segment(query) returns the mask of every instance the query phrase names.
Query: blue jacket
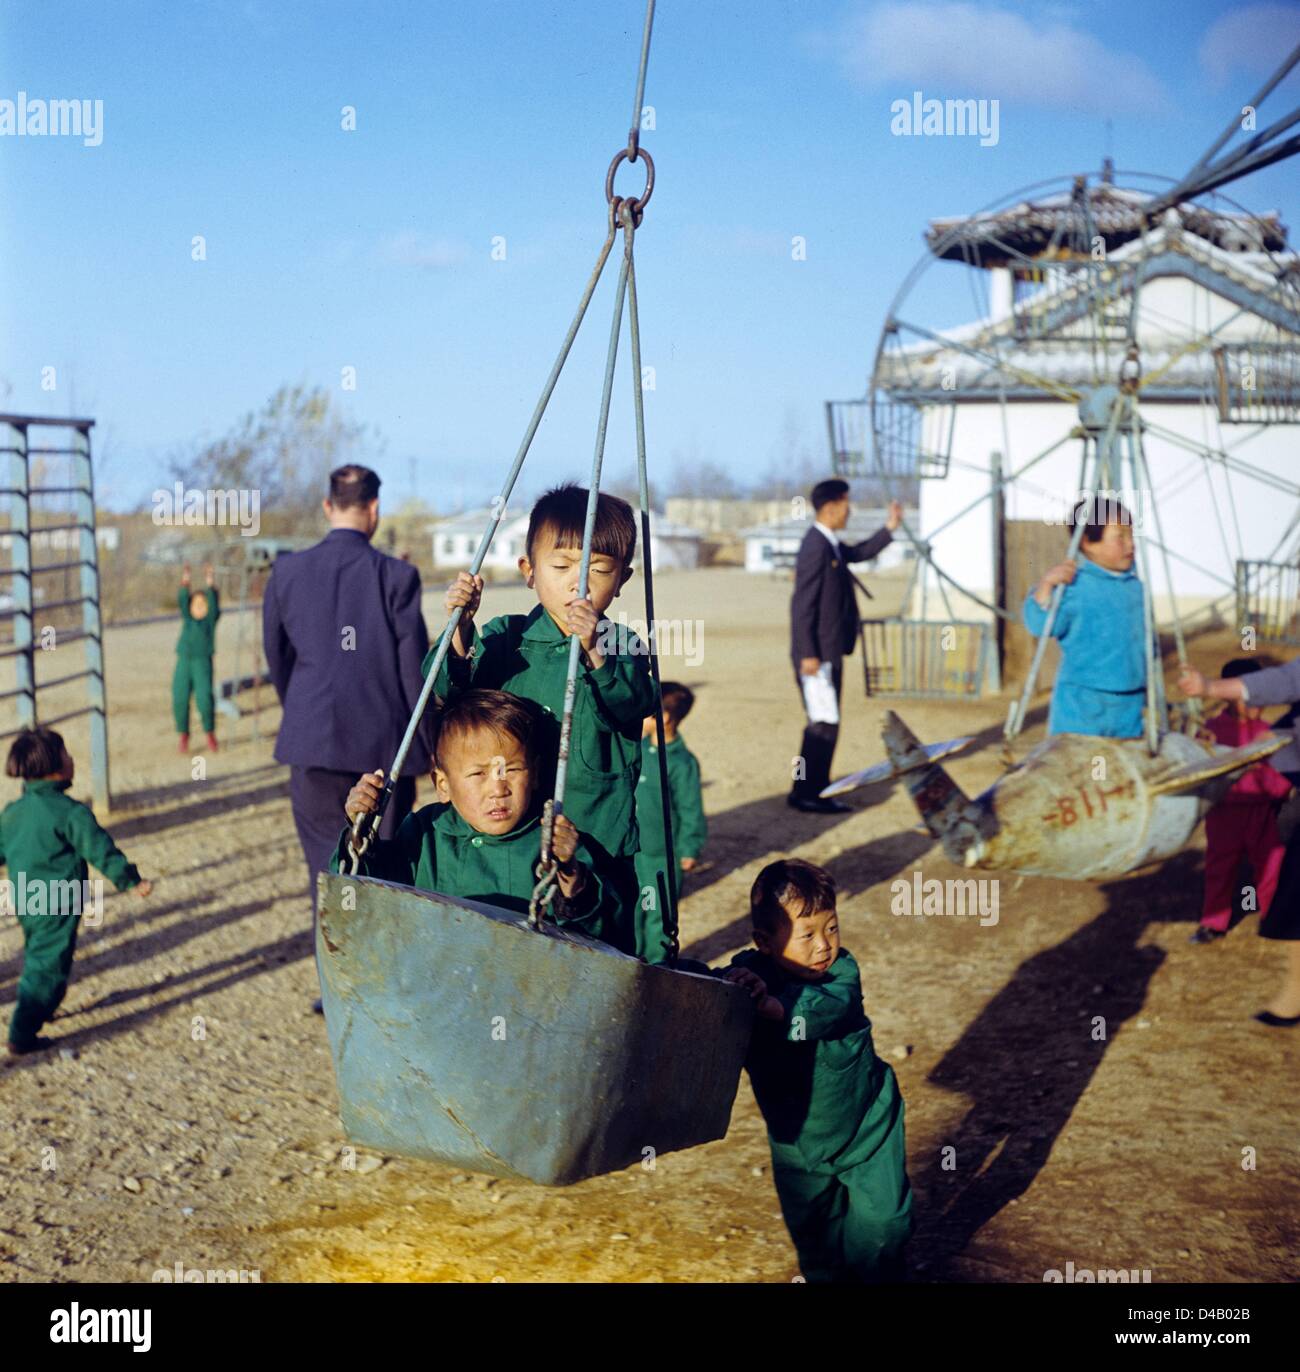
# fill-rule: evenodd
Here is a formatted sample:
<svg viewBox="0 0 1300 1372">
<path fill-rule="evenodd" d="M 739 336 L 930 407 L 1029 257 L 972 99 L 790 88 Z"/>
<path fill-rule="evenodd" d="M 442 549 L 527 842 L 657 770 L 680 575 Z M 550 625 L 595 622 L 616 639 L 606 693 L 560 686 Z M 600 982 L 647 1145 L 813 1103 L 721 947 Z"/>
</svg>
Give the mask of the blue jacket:
<svg viewBox="0 0 1300 1372">
<path fill-rule="evenodd" d="M 417 568 L 374 549 L 366 535 L 351 529 L 333 529 L 320 544 L 276 559 L 263 600 L 263 640 L 269 674 L 284 708 L 274 756 L 282 764 L 360 773 L 390 766 L 422 688 L 420 664 L 429 644 L 420 606 L 421 586 Z M 428 772 L 429 757 L 426 739 L 417 733 L 402 773 L 407 776 Z"/>
<path fill-rule="evenodd" d="M 1149 655 L 1144 649 L 1143 585 L 1133 569 L 1120 573 L 1110 572 L 1081 556 L 1075 581 L 1065 587 L 1051 635 L 1060 641 L 1062 658 L 1053 693 L 1049 731 L 1123 737 L 1140 735 Z M 1029 592 L 1022 611 L 1026 628 L 1038 638 L 1044 631 L 1048 615 Z"/>
</svg>

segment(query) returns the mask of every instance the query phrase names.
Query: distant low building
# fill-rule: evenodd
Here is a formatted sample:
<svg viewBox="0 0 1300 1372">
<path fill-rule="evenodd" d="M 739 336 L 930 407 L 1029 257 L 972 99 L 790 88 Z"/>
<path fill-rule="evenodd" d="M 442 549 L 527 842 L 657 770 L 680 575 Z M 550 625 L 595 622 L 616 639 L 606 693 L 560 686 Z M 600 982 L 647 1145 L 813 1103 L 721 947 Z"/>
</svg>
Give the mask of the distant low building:
<svg viewBox="0 0 1300 1372">
<path fill-rule="evenodd" d="M 441 570 L 469 569 L 492 512 L 484 507 L 428 525 L 432 541 L 434 567 Z M 698 530 L 669 520 L 665 515 L 651 512 L 652 563 L 654 571 L 693 568 L 700 564 L 701 535 Z M 499 526 L 483 563 L 483 569 L 502 574 L 516 572 L 519 558 L 525 555 L 529 514 L 525 513 L 505 521 Z M 637 519 L 639 534 L 640 515 Z"/>
<path fill-rule="evenodd" d="M 482 507 L 428 525 L 432 540 L 432 561 L 435 568 L 441 570 L 461 570 L 470 568 L 492 514 L 490 507 Z M 524 556 L 529 514 L 524 513 L 506 519 L 497 529 L 483 564 L 484 569 L 499 573 L 516 572 L 519 557 Z"/>
<path fill-rule="evenodd" d="M 799 548 L 812 522 L 810 517 L 802 519 L 788 518 L 771 521 L 740 531 L 744 542 L 744 566 L 746 571 L 768 573 L 793 566 Z M 839 532 L 840 541 L 849 545 L 867 539 L 884 525 L 888 509 L 853 509 L 847 527 Z M 897 538 L 870 565 L 878 571 L 901 565 L 916 555 L 911 544 L 906 538 Z M 904 516 L 910 525 L 915 519 L 916 511 L 905 510 Z"/>
<path fill-rule="evenodd" d="M 651 511 L 650 519 L 652 572 L 698 568 L 701 562 L 702 534 L 697 529 L 671 521 L 666 515 Z M 640 566 L 639 554 L 634 560 L 634 565 Z M 638 526 L 641 519 L 638 512 Z"/>
<path fill-rule="evenodd" d="M 42 549 L 63 551 L 79 548 L 81 529 L 58 529 L 46 532 L 38 528 L 29 534 L 30 547 L 33 551 Z M 96 527 L 95 539 L 98 549 L 114 550 L 119 546 L 120 536 L 117 527 Z M 13 545 L 14 536 L 11 532 L 0 535 L 0 551 L 9 551 Z"/>
</svg>

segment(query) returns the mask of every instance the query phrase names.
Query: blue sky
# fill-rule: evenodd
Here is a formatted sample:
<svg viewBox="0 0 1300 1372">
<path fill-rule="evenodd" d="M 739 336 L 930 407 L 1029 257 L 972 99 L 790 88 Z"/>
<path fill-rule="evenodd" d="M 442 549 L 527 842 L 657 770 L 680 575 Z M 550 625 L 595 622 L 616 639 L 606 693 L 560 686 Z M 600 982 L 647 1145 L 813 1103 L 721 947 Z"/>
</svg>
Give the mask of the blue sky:
<svg viewBox="0 0 1300 1372">
<path fill-rule="evenodd" d="M 443 510 L 493 494 L 515 449 L 604 235 L 604 168 L 626 137 L 643 12 L 641 0 L 358 2 L 11 0 L 0 14 L 0 97 L 102 99 L 104 141 L 0 136 L 0 404 L 14 411 L 95 416 L 106 502 L 132 504 L 168 480 L 167 459 L 221 434 L 286 382 L 324 385 L 354 417 L 382 433 L 386 498 L 417 492 Z M 1300 4 L 1109 0 L 1086 4 L 660 0 L 645 96 L 657 126 L 643 135 L 659 180 L 636 244 L 645 364 L 656 367 L 646 412 L 652 474 L 670 491 L 675 465 L 712 459 L 743 480 L 777 464 L 794 447 L 824 453 L 823 400 L 862 394 L 884 310 L 921 250 L 927 220 L 970 212 L 1034 180 L 1096 169 L 1108 147 L 1119 168 L 1181 175 L 1300 36 Z M 615 274 L 611 264 L 525 470 L 527 490 L 586 471 L 591 455 Z M 890 103 L 919 89 L 928 97 L 998 99 L 999 141 L 890 135 Z M 1248 207 L 1300 221 L 1300 159 L 1229 188 Z M 620 372 L 606 463 L 618 473 L 632 461 L 630 379 Z M 1295 72 L 1263 109 L 1272 119 L 1300 101 Z M 618 188 L 639 188 L 640 169 L 622 169 Z M 191 260 L 191 238 L 206 238 L 207 261 Z M 57 391 L 41 391 L 44 366 L 56 367 Z M 356 107 L 356 131 L 340 129 L 343 106 Z M 340 385 L 345 366 L 358 369 L 355 392 Z M 506 261 L 491 260 L 496 235 L 506 237 Z M 806 261 L 791 259 L 793 237 L 806 239 Z"/>
</svg>

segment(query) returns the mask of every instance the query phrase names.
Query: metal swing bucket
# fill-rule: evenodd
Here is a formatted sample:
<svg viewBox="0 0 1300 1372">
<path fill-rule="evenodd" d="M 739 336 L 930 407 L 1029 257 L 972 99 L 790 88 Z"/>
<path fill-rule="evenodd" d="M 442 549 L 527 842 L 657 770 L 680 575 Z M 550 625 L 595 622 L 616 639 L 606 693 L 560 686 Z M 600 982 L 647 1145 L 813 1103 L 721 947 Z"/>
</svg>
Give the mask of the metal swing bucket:
<svg viewBox="0 0 1300 1372">
<path fill-rule="evenodd" d="M 750 1036 L 753 1014 L 749 993 L 713 978 L 644 964 L 594 940 L 547 927 L 539 933 L 513 912 L 364 877 L 320 875 L 317 948 L 325 1016 L 346 1134 L 358 1144 L 489 1174 L 561 1186 L 725 1136 Z"/>
</svg>

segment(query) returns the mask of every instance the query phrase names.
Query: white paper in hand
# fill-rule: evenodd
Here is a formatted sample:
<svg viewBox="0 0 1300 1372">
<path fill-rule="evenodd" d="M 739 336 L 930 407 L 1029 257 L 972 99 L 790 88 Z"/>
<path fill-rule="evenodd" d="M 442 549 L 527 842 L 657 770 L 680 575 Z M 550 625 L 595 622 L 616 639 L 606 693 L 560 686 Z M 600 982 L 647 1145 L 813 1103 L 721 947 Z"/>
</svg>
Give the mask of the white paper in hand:
<svg viewBox="0 0 1300 1372">
<path fill-rule="evenodd" d="M 816 674 L 802 677 L 801 681 L 807 715 L 810 723 L 839 724 L 838 702 L 831 677 L 831 663 L 822 662 Z"/>
</svg>

